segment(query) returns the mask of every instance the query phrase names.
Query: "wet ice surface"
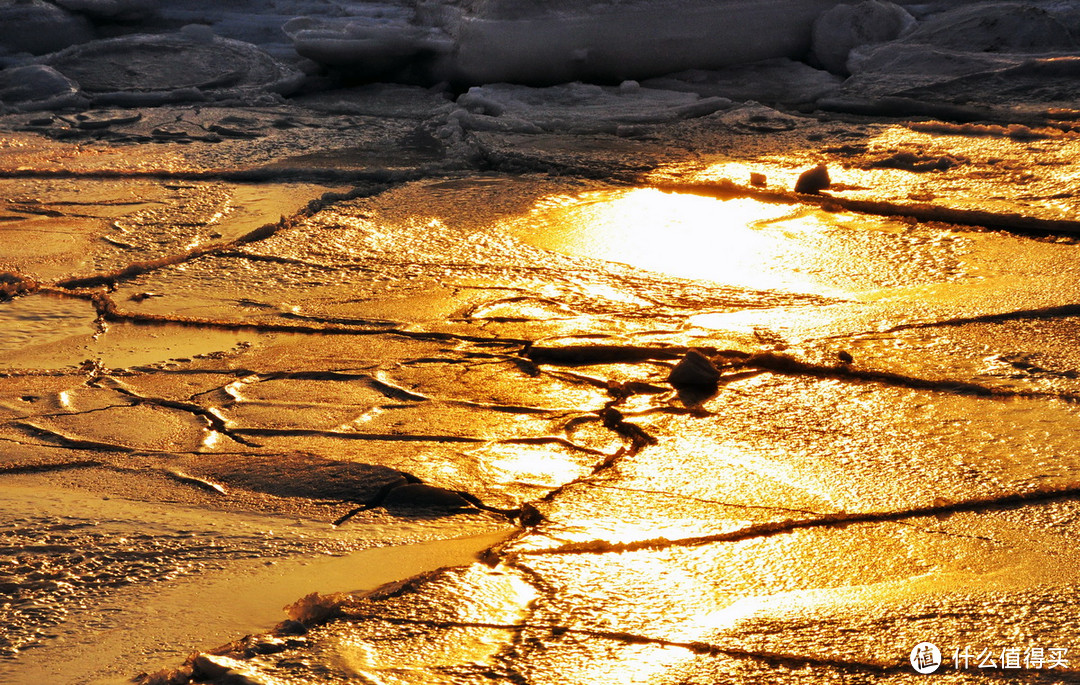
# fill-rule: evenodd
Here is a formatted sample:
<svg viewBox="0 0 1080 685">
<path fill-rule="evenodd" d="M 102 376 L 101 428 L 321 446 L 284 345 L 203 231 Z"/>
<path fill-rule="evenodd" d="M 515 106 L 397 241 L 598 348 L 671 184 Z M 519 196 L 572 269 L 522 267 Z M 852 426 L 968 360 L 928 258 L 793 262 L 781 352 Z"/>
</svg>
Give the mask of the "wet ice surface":
<svg viewBox="0 0 1080 685">
<path fill-rule="evenodd" d="M 42 88 L 0 120 L 0 510 L 0 681 L 110 683 L 164 667 L 178 670 L 144 682 L 775 682 L 907 682 L 911 647 L 930 640 L 945 653 L 947 681 L 1076 680 L 1077 385 L 1076 132 L 1057 82 L 1071 72 L 1066 33 L 1075 11 L 1050 3 L 1046 12 L 1009 15 L 1038 29 L 1013 52 L 988 53 L 979 44 L 998 35 L 970 16 L 910 5 L 922 28 L 883 46 L 857 47 L 842 92 L 822 101 L 843 77 L 783 59 L 728 70 L 680 72 L 640 84 L 447 89 L 383 84 L 282 97 L 292 68 L 190 28 L 177 39 L 87 43 L 31 68 Z M 437 46 L 439 36 L 401 28 L 409 12 L 327 3 L 288 28 L 297 49 L 332 60 Z M 200 22 L 274 52 L 266 13 L 244 24 L 232 11 L 193 3 L 145 21 L 163 30 Z M 1044 649 L 1042 667 L 955 670 L 952 650 Z M 952 25 L 965 27 L 963 73 L 913 84 Z M 950 120 L 886 121 L 809 111 L 814 102 L 839 110 L 936 113 Z M 669 375 L 691 347 L 717 383 L 673 386 Z M 96 82 L 92 63 L 128 52 L 141 56 L 125 82 Z M 833 185 L 815 197 L 790 192 L 801 172 L 825 160 Z M 141 3 L 63 2 L 91 19 L 148 12 Z M 470 9 L 487 23 L 550 19 L 497 2 Z M 1042 94 L 997 100 L 978 84 L 991 72 Z M 873 92 L 855 87 L 883 64 L 904 63 Z M 147 91 L 146 74 L 163 69 L 174 82 Z M 796 105 L 804 112 L 737 103 L 750 98 Z M 1053 648 L 1068 648 L 1068 668 L 1049 668 Z M 175 50 L 193 60 L 180 70 L 163 68 Z M 297 6 L 278 2 L 274 21 L 300 15 Z M 226 52 L 244 68 L 216 73 Z M 89 108 L 61 111 L 51 96 Z"/>
</svg>

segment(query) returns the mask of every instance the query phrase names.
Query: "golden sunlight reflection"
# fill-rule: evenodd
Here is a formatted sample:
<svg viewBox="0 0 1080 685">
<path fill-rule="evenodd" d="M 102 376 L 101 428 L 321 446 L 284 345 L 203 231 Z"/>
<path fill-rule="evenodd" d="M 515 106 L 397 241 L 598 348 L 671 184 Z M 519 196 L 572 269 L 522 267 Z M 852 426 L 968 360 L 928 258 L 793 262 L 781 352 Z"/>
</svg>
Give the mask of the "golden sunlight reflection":
<svg viewBox="0 0 1080 685">
<path fill-rule="evenodd" d="M 656 189 L 643 188 L 630 190 L 589 192 L 576 197 L 550 197 L 540 201 L 525 220 L 511 228 L 525 242 L 549 250 L 625 264 L 678 277 L 722 283 L 763 290 L 822 290 L 821 284 L 805 268 L 813 259 L 799 239 L 801 233 L 818 230 L 821 224 L 809 218 L 807 209 L 780 204 L 771 204 L 748 198 L 724 200 L 687 194 L 666 193 Z"/>
</svg>

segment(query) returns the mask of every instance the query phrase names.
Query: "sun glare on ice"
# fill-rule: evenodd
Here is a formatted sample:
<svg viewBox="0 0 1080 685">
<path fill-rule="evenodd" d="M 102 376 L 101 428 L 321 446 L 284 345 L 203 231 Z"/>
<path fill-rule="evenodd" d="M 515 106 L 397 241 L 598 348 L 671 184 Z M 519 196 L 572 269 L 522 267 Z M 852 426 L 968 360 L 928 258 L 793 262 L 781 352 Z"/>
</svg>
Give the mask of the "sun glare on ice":
<svg viewBox="0 0 1080 685">
<path fill-rule="evenodd" d="M 528 243 L 553 251 L 605 260 L 681 278 L 708 281 L 756 289 L 797 290 L 816 285 L 809 274 L 801 273 L 798 265 L 808 258 L 797 234 L 814 227 L 802 225 L 801 208 L 746 199 L 723 200 L 687 194 L 668 193 L 649 188 L 590 192 L 574 197 L 550 197 L 540 201 L 516 233 Z"/>
</svg>

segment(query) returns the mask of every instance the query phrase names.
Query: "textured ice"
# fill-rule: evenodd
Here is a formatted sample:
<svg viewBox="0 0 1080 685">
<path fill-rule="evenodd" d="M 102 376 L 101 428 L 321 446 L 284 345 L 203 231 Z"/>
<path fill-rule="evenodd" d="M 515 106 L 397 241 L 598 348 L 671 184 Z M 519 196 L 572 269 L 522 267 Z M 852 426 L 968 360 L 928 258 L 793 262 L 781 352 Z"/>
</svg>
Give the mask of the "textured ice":
<svg viewBox="0 0 1080 685">
<path fill-rule="evenodd" d="M 553 131 L 617 133 L 620 126 L 662 123 L 709 114 L 732 105 L 730 100 L 717 97 L 701 97 L 695 93 L 679 92 L 642 88 L 636 82 L 628 81 L 616 87 L 577 83 L 542 88 L 505 84 L 497 84 L 473 87 L 458 99 L 459 110 L 450 116 L 466 129 L 526 132 Z"/>
<path fill-rule="evenodd" d="M 915 18 L 903 8 L 896 4 L 879 0 L 868 0 L 855 5 L 841 5 L 825 12 L 813 24 L 813 55 L 822 66 L 834 73 L 847 73 L 846 63 L 851 49 L 864 45 L 892 41 L 915 26 Z"/>
<path fill-rule="evenodd" d="M 642 86 L 676 91 L 693 92 L 703 96 L 723 97 L 742 102 L 753 100 L 760 103 L 794 105 L 814 102 L 837 88 L 843 79 L 836 75 L 788 58 L 777 58 L 744 65 L 735 65 L 719 70 L 690 70 L 643 81 Z"/>
<path fill-rule="evenodd" d="M 457 48 L 445 67 L 451 79 L 474 84 L 506 81 L 549 84 L 577 80 L 617 81 L 655 76 L 692 68 L 711 68 L 803 53 L 809 47 L 811 22 L 822 11 L 836 4 L 829 0 L 812 0 L 796 3 L 781 0 L 733 1 L 724 3 L 670 2 L 557 3 L 553 8 L 546 4 L 527 5 L 531 13 L 505 2 L 478 3 L 476 10 L 462 14 L 457 23 L 449 27 Z"/>
<path fill-rule="evenodd" d="M 91 17 L 117 19 L 132 19 L 142 17 L 151 12 L 156 4 L 154 0 L 54 0 L 55 4 L 72 11 L 81 13 Z"/>
<path fill-rule="evenodd" d="M 992 118 L 994 108 L 1024 109 L 1074 106 L 1075 100 L 1074 75 L 1079 44 L 1080 10 L 1072 3 L 1014 3 L 968 4 L 923 16 L 913 29 L 895 41 L 856 46 L 850 53 L 846 65 L 852 76 L 824 105 L 830 107 L 900 115 L 916 113 L 963 119 Z"/>
<path fill-rule="evenodd" d="M 85 18 L 77 16 L 43 0 L 27 0 L 18 2 L 0 2 L 0 55 L 4 52 L 15 53 L 25 52 L 38 55 L 47 53 L 89 40 L 94 37 L 90 24 Z"/>
<path fill-rule="evenodd" d="M 836 0 L 774 0 L 709 3 L 698 0 L 646 0 L 593 3 L 565 1 L 548 3 L 473 2 L 469 3 L 421 2 L 414 13 L 391 7 L 376 12 L 369 4 L 350 9 L 346 16 L 299 17 L 284 27 L 300 54 L 325 64 L 347 68 L 363 74 L 408 70 L 435 81 L 444 79 L 467 84 L 510 82 L 546 85 L 578 80 L 615 82 L 693 68 L 712 68 L 782 56 L 796 57 L 809 47 L 811 22 L 822 11 L 836 4 Z"/>
<path fill-rule="evenodd" d="M 324 64 L 338 66 L 350 66 L 355 74 L 372 77 L 391 73 L 426 55 L 448 53 L 452 46 L 448 37 L 437 29 L 418 26 L 408 21 L 408 17 L 397 12 L 388 16 L 332 18 L 320 18 L 302 17 L 294 19 L 285 24 L 284 31 L 292 39 L 295 49 L 300 55 Z"/>
<path fill-rule="evenodd" d="M 84 105 L 87 101 L 79 92 L 77 84 L 50 67 L 42 65 L 30 65 L 0 71 L 0 110 L 5 107 L 21 111 L 49 110 Z"/>
<path fill-rule="evenodd" d="M 219 38 L 197 31 L 191 31 L 186 34 L 161 36 L 135 35 L 97 41 L 74 46 L 46 58 L 46 63 L 57 71 L 79 84 L 82 92 L 90 97 L 95 104 L 141 104 L 150 105 L 169 102 L 236 99 L 271 93 L 286 93 L 296 88 L 301 80 L 300 73 L 280 63 L 256 46 L 235 40 Z"/>
<path fill-rule="evenodd" d="M 953 49 L 980 52 L 1022 52 L 1038 53 L 1076 50 L 1078 43 L 1068 25 L 1080 22 L 1080 9 L 1063 7 L 1056 11 L 1029 3 L 991 3 L 958 8 L 930 18 L 920 24 L 907 38 L 908 42 L 949 47 Z"/>
</svg>

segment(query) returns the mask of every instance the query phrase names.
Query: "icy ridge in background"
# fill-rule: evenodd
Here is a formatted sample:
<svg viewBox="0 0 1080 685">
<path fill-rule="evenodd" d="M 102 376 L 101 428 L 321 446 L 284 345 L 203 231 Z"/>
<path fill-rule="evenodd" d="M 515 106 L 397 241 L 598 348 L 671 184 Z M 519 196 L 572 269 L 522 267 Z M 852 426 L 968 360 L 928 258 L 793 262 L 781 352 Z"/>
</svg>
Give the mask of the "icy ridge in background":
<svg viewBox="0 0 1080 685">
<path fill-rule="evenodd" d="M 674 119 L 714 112 L 721 99 L 892 115 L 977 116 L 1001 96 L 1019 102 L 1018 93 L 1029 93 L 1044 108 L 1071 108 L 1073 75 L 1080 67 L 1066 62 L 1080 53 L 1080 6 L 1060 0 L 991 3 L 957 0 L 897 4 L 881 0 L 622 0 L 519 2 L 504 0 L 418 0 L 414 2 L 351 2 L 344 0 L 183 0 L 171 3 L 137 0 L 0 0 L 0 107 L 0 111 L 34 111 L 66 107 L 143 106 L 182 102 L 273 104 L 288 95 L 366 81 L 481 86 L 505 82 L 529 86 L 552 86 L 580 81 L 613 87 L 623 82 L 684 94 L 670 99 Z M 539 118 L 502 114 L 474 103 L 460 113 L 456 125 L 491 130 L 553 130 L 564 117 L 550 112 Z M 594 92 L 617 107 L 647 105 L 643 93 L 632 90 Z M 607 114 L 589 130 L 611 130 L 627 123 Z M 554 106 L 564 106 L 568 92 L 548 90 Z M 688 101 L 685 93 L 696 93 L 706 104 Z M 511 99 L 523 102 L 532 98 L 521 91 Z"/>
</svg>

